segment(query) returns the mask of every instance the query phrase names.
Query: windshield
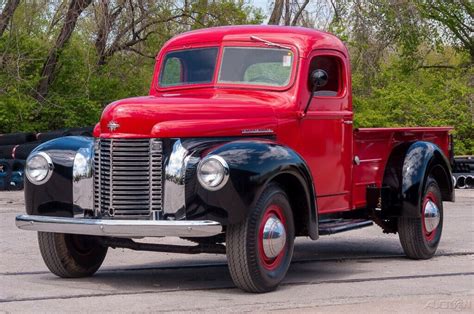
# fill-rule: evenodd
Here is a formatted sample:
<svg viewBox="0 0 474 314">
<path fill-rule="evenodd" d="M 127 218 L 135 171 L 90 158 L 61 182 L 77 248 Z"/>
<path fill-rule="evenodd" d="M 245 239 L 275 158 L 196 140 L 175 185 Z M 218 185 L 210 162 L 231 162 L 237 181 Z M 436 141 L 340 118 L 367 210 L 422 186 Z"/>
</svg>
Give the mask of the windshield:
<svg viewBox="0 0 474 314">
<path fill-rule="evenodd" d="M 241 47 L 225 47 L 223 51 L 221 64 L 218 74 L 218 83 L 229 84 L 261 85 L 279 87 L 283 87 L 289 84 L 294 60 L 293 52 L 289 49 L 283 48 Z M 211 48 L 203 48 L 180 50 L 167 53 L 164 59 L 159 79 L 159 85 L 163 87 L 169 87 L 185 85 L 212 83 L 216 67 L 218 51 L 216 46 Z"/>
<path fill-rule="evenodd" d="M 213 79 L 213 75 L 215 70 L 218 48 L 214 47 L 212 48 L 206 48 L 182 50 L 168 53 L 164 60 L 159 82 L 160 86 L 166 87 L 191 84 L 196 84 L 211 83 Z"/>
<path fill-rule="evenodd" d="M 293 53 L 289 49 L 267 48 L 239 47 L 225 47 L 223 55 L 222 63 L 219 73 L 218 83 L 235 84 L 243 84 L 258 85 L 277 86 L 281 87 L 285 86 L 289 83 L 290 79 L 293 60 Z"/>
</svg>

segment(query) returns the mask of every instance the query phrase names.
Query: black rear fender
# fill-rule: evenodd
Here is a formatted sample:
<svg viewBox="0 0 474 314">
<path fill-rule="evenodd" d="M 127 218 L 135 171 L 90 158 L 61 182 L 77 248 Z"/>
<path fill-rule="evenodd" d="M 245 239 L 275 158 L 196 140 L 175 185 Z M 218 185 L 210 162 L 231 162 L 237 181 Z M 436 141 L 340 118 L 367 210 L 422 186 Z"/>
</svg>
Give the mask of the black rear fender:
<svg viewBox="0 0 474 314">
<path fill-rule="evenodd" d="M 419 209 L 424 187 L 428 176 L 433 176 L 440 187 L 442 194 L 443 201 L 454 201 L 454 189 L 452 179 L 452 174 L 449 161 L 438 146 L 432 143 L 423 141 L 416 141 L 418 142 L 404 143 L 394 148 L 390 156 L 385 169 L 383 182 L 383 186 L 390 188 L 390 199 L 386 209 L 390 216 L 398 216 L 402 215 L 410 217 L 419 217 L 421 213 Z"/>
</svg>

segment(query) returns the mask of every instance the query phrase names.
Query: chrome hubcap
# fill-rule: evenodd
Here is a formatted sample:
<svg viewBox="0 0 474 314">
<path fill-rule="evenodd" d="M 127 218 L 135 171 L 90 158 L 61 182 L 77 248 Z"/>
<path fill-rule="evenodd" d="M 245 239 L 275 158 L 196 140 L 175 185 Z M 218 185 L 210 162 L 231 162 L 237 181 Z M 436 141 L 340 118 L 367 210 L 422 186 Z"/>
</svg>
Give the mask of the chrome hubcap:
<svg viewBox="0 0 474 314">
<path fill-rule="evenodd" d="M 282 223 L 276 216 L 272 215 L 267 220 L 265 223 L 263 233 L 263 249 L 265 254 L 267 258 L 274 258 L 278 256 L 284 247 L 286 242 L 286 233 L 284 225 Z"/>
<path fill-rule="evenodd" d="M 439 209 L 436 204 L 432 201 L 428 200 L 425 205 L 424 210 L 424 217 L 425 227 L 427 232 L 431 232 L 436 229 L 440 221 L 440 213 Z"/>
</svg>

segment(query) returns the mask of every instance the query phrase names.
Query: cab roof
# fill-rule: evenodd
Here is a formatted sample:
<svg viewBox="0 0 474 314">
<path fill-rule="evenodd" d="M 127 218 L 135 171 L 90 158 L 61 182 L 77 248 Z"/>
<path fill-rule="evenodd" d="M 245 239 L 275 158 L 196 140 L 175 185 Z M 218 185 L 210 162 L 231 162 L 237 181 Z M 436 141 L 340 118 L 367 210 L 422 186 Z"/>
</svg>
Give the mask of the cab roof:
<svg viewBox="0 0 474 314">
<path fill-rule="evenodd" d="M 308 28 L 291 26 L 248 25 L 230 26 L 215 27 L 191 31 L 183 33 L 174 37 L 167 42 L 162 50 L 169 48 L 184 48 L 188 45 L 204 43 L 214 43 L 218 44 L 228 41 L 252 41 L 249 36 L 256 36 L 272 42 L 297 46 L 296 47 L 303 57 L 315 49 L 329 49 L 341 51 L 347 57 L 348 55 L 346 47 L 342 41 L 336 36 L 326 32 Z"/>
</svg>

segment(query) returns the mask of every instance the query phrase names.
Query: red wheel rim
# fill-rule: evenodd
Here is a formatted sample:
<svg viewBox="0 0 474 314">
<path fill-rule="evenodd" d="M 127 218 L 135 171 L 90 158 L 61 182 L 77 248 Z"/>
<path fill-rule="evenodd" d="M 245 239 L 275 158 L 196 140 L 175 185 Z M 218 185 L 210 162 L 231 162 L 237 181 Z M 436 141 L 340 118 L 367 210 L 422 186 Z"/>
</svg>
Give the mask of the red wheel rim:
<svg viewBox="0 0 474 314">
<path fill-rule="evenodd" d="M 430 201 L 437 205 L 438 207 L 437 199 L 434 193 L 430 192 L 428 192 L 425 196 L 422 207 L 422 221 L 423 233 L 426 240 L 430 242 L 431 241 L 435 238 L 438 229 L 437 225 L 432 231 L 428 231 L 426 226 L 425 219 L 425 211 L 427 203 Z"/>
<path fill-rule="evenodd" d="M 260 260 L 264 268 L 268 270 L 273 270 L 277 268 L 281 263 L 285 255 L 286 250 L 287 246 L 287 242 L 286 240 L 284 246 L 276 257 L 271 258 L 266 255 L 263 247 L 264 233 L 264 228 L 267 220 L 273 216 L 279 219 L 286 231 L 286 220 L 282 210 L 280 206 L 274 204 L 270 204 L 267 208 L 264 214 L 260 223 L 258 237 L 258 248 Z"/>
</svg>

